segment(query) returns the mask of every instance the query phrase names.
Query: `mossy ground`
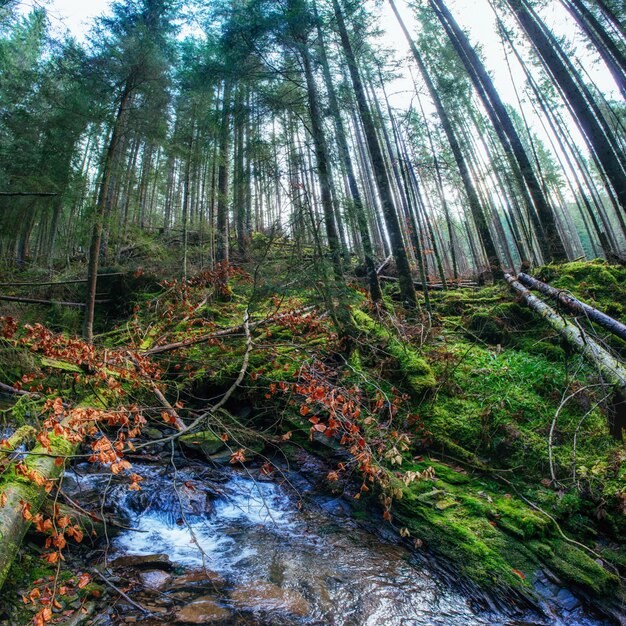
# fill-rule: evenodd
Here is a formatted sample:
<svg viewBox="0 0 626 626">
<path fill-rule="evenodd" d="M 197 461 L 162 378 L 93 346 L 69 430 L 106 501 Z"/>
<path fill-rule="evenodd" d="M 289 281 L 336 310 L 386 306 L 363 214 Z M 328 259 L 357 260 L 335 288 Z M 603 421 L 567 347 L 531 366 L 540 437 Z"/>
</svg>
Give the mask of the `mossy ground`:
<svg viewBox="0 0 626 626">
<path fill-rule="evenodd" d="M 253 453 L 261 451 L 251 432 L 271 446 L 302 445 L 319 450 L 321 438 L 309 439 L 310 422 L 298 411 L 300 403 L 272 391 L 272 385 L 298 382 L 304 367 L 317 360 L 334 369 L 336 385 L 359 385 L 364 394 L 406 394 L 391 426 L 412 435 L 412 445 L 401 452 L 401 462 L 381 460 L 391 478 L 393 524 L 447 560 L 451 568 L 487 589 L 521 590 L 530 593 L 533 578 L 538 569 L 547 569 L 563 581 L 598 597 L 624 597 L 614 571 L 623 572 L 626 558 L 622 541 L 625 534 L 626 453 L 622 444 L 609 437 L 604 392 L 592 370 L 577 356 L 564 350 L 553 332 L 516 301 L 505 285 L 431 294 L 434 310 L 433 323 L 390 316 L 377 319 L 359 289 L 337 294 L 324 291 L 305 269 L 289 281 L 274 262 L 261 267 L 250 264 L 251 273 L 232 278 L 230 298 L 218 298 L 208 285 L 196 284 L 192 294 L 161 291 L 152 284 L 137 285 L 131 300 L 141 311 L 113 332 L 101 318 L 101 344 L 115 347 L 130 342 L 141 350 L 240 324 L 247 308 L 254 322 L 274 312 L 316 304 L 319 313 L 310 320 L 267 324 L 256 330 L 246 379 L 228 408 L 236 415 L 245 403 L 253 407 L 250 416 L 216 420 L 211 427 L 216 436 L 235 429 Z M 193 407 L 205 406 L 232 384 L 240 370 L 245 349 L 241 334 L 158 356 L 156 360 L 166 367 L 167 397 Z M 618 317 L 626 310 L 626 270 L 598 262 L 543 267 L 537 275 Z M 339 340 L 326 305 L 339 297 L 352 310 L 356 339 L 348 350 Z M 3 382 L 44 365 L 30 361 L 26 353 L 18 358 L 8 357 Z M 435 477 L 405 484 L 406 472 L 422 472 L 432 466 Z M 361 427 L 367 438 L 380 439 L 380 424 L 370 422 Z M 193 306 L 188 310 L 192 322 L 179 314 L 187 297 Z M 252 251 L 262 257 L 267 253 L 263 240 Z M 67 380 L 71 372 L 56 371 L 58 381 Z M 280 438 L 294 430 L 288 442 Z"/>
</svg>

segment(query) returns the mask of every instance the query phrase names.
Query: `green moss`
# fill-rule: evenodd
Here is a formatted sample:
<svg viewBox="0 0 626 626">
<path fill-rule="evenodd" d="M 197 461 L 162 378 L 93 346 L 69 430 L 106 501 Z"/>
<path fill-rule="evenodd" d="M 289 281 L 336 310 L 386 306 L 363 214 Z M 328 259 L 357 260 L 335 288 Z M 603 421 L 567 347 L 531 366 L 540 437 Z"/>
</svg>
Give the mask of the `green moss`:
<svg viewBox="0 0 626 626">
<path fill-rule="evenodd" d="M 182 435 L 179 439 L 180 443 L 185 447 L 194 450 L 200 450 L 207 458 L 221 450 L 225 447 L 225 443 L 216 435 L 210 431 L 201 431 L 203 432 L 193 433 Z"/>
<path fill-rule="evenodd" d="M 400 383 L 405 385 L 415 396 L 420 396 L 435 387 L 436 381 L 432 368 L 414 349 L 400 341 L 381 324 L 376 322 L 368 315 L 359 309 L 354 309 L 352 314 L 356 328 L 367 336 L 371 341 L 375 341 L 380 344 L 383 351 L 387 353 L 395 360 L 398 370 L 396 374 Z"/>
<path fill-rule="evenodd" d="M 547 282 L 557 289 L 565 290 L 595 307 L 616 318 L 621 319 L 626 312 L 626 267 L 618 265 L 611 265 L 605 261 L 600 259 L 592 261 L 580 261 L 559 265 L 548 265 L 537 269 L 533 274 L 538 278 Z"/>
</svg>

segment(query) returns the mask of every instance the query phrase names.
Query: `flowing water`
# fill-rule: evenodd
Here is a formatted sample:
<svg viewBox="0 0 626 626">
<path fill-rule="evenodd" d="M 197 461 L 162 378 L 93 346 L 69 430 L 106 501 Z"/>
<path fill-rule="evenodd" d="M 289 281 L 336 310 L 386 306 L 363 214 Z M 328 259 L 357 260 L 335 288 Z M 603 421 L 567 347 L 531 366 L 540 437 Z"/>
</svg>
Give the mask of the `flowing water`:
<svg viewBox="0 0 626 626">
<path fill-rule="evenodd" d="M 532 616 L 521 619 L 491 612 L 476 613 L 467 597 L 447 585 L 425 559 L 420 560 L 403 545 L 386 539 L 355 522 L 346 503 L 313 492 L 301 502 L 300 495 L 308 489 L 300 476 L 292 477 L 300 482 L 296 491 L 282 479 L 259 479 L 259 471 L 228 468 L 213 470 L 190 467 L 183 470 L 145 465 L 132 468 L 144 478 L 141 492 L 128 492 L 127 485 L 102 474 L 68 475 L 68 489 L 85 497 L 105 496 L 105 509 L 124 517 L 136 530 L 123 532 L 112 539 L 108 560 L 124 555 L 146 556 L 166 553 L 176 569 L 172 572 L 142 572 L 144 583 L 159 581 L 157 594 L 168 616 L 164 623 L 187 623 L 358 626 L 430 626 L 554 624 L 589 626 L 603 623 L 586 617 L 578 607 L 549 619 Z M 190 583 L 182 594 L 180 581 Z"/>
</svg>

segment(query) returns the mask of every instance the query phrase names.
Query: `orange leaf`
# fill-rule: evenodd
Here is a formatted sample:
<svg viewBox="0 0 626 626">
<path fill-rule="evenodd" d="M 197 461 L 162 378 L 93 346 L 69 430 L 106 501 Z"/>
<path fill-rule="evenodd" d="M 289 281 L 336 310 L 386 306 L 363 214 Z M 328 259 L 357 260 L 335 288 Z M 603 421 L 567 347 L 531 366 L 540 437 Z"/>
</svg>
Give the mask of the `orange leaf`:
<svg viewBox="0 0 626 626">
<path fill-rule="evenodd" d="M 81 589 L 88 585 L 91 581 L 91 577 L 88 573 L 83 573 L 79 578 L 78 584 L 77 585 L 79 589 Z"/>
</svg>

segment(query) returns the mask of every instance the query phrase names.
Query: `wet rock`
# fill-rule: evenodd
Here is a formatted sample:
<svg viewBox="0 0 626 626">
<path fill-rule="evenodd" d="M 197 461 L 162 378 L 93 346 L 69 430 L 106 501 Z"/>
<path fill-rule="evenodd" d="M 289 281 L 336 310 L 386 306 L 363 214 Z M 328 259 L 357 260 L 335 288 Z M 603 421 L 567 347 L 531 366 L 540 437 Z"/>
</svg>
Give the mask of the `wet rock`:
<svg viewBox="0 0 626 626">
<path fill-rule="evenodd" d="M 172 576 L 164 571 L 159 569 L 142 572 L 139 574 L 139 578 L 144 587 L 154 590 L 158 590 L 162 589 L 168 585 L 172 578 Z"/>
<path fill-rule="evenodd" d="M 557 595 L 556 600 L 560 607 L 561 607 L 568 611 L 571 611 L 580 606 L 580 601 L 570 592 L 566 589 L 561 589 Z"/>
<path fill-rule="evenodd" d="M 209 596 L 199 598 L 185 606 L 176 613 L 175 619 L 177 623 L 196 624 L 203 624 L 219 622 L 231 618 L 231 612 L 222 606 Z"/>
<path fill-rule="evenodd" d="M 119 557 L 110 563 L 112 567 L 128 567 L 140 569 L 147 569 L 151 570 L 158 569 L 169 571 L 173 569 L 174 565 L 167 554 L 156 554 L 152 555 L 129 555 Z"/>
<path fill-rule="evenodd" d="M 186 448 L 197 452 L 201 452 L 207 458 L 225 448 L 225 443 L 218 437 L 211 432 L 207 431 L 183 435 L 179 439 L 180 443 Z"/>
<path fill-rule="evenodd" d="M 149 512 L 159 514 L 171 522 L 176 522 L 179 518 L 183 517 L 203 516 L 211 512 L 213 507 L 212 501 L 215 494 L 200 483 L 190 480 L 178 484 L 169 483 L 161 486 L 156 490 L 148 490 L 149 485 L 142 491 L 126 495 L 128 508 L 136 513 L 145 513 Z"/>
<path fill-rule="evenodd" d="M 237 587 L 231 594 L 231 598 L 240 608 L 255 611 L 284 611 L 300 617 L 306 616 L 310 611 L 310 606 L 306 599 L 298 591 L 282 588 L 274 584 L 262 581 L 257 581 Z"/>
<path fill-rule="evenodd" d="M 212 455 L 207 458 L 214 463 L 218 465 L 225 465 L 229 464 L 232 457 L 232 453 L 228 450 L 224 450 Z"/>
<path fill-rule="evenodd" d="M 186 573 L 173 579 L 169 585 L 170 588 L 175 589 L 184 589 L 190 587 L 196 587 L 205 584 L 210 584 L 216 586 L 222 586 L 226 584 L 223 578 L 215 572 L 208 570 L 200 570 Z"/>
</svg>

